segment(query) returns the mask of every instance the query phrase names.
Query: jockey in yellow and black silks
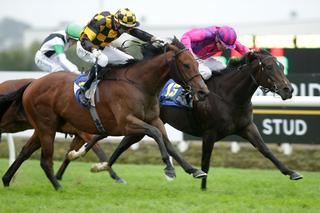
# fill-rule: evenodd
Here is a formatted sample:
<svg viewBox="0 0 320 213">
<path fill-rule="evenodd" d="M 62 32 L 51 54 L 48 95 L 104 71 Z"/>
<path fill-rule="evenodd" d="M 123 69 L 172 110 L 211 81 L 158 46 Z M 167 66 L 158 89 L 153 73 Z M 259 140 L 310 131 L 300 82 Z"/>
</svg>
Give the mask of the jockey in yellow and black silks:
<svg viewBox="0 0 320 213">
<path fill-rule="evenodd" d="M 127 8 L 123 9 L 120 9 L 114 14 L 108 11 L 106 11 L 96 14 L 83 29 L 80 35 L 80 39 L 77 45 L 77 53 L 79 57 L 88 62 L 93 63 L 97 63 L 98 72 L 108 64 L 123 64 L 129 59 L 133 58 L 132 56 L 113 47 L 110 43 L 121 36 L 122 33 L 127 33 L 143 41 L 147 42 L 156 38 L 154 36 L 138 28 L 139 24 L 134 13 Z M 95 77 L 94 66 L 90 72 L 87 82 L 83 86 L 85 91 L 88 90 Z M 87 99 L 88 95 L 85 92 Z"/>
</svg>

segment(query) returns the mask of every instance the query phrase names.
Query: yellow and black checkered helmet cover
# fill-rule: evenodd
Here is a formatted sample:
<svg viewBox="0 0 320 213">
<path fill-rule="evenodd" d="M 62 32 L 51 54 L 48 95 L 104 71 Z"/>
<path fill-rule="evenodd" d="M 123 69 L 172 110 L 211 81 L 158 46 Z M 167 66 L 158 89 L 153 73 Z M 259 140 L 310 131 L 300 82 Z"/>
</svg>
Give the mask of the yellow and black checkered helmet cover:
<svg viewBox="0 0 320 213">
<path fill-rule="evenodd" d="M 116 21 L 117 21 L 122 25 L 128 27 L 134 27 L 139 26 L 139 22 L 136 20 L 136 16 L 130 9 L 126 8 L 122 9 L 120 9 L 116 12 L 115 17 Z"/>
</svg>

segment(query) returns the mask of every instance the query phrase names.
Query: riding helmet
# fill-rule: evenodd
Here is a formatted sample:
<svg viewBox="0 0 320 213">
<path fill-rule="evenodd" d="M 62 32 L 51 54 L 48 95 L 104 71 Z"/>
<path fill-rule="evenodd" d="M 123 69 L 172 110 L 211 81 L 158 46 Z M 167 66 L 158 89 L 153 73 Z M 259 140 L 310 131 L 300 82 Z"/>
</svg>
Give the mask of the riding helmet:
<svg viewBox="0 0 320 213">
<path fill-rule="evenodd" d="M 79 40 L 80 34 L 80 33 L 82 29 L 79 25 L 75 24 L 70 24 L 66 27 L 65 31 L 68 37 L 75 40 Z"/>
<path fill-rule="evenodd" d="M 237 39 L 237 35 L 235 31 L 232 27 L 227 26 L 223 26 L 219 28 L 217 34 L 220 41 L 223 46 L 228 49 L 234 49 L 236 47 L 235 43 Z"/>
<path fill-rule="evenodd" d="M 115 20 L 121 24 L 122 25 L 126 27 L 134 27 L 139 26 L 139 22 L 136 20 L 136 16 L 134 12 L 127 8 L 123 8 L 125 9 L 119 9 L 115 14 Z"/>
</svg>

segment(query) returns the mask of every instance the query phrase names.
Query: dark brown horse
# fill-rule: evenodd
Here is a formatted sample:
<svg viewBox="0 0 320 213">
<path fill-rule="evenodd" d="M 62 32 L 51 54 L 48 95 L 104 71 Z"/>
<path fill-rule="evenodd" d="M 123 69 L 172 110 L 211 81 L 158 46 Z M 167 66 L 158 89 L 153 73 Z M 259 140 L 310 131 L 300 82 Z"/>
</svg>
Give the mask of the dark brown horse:
<svg viewBox="0 0 320 213">
<path fill-rule="evenodd" d="M 14 133 L 22 131 L 33 128 L 26 117 L 23 107 L 20 102 L 15 101 L 19 97 L 12 97 L 14 98 L 3 100 L 0 104 L 0 137 L 2 133 Z M 27 86 L 36 79 L 20 79 L 16 80 L 9 80 L 4 82 L 0 84 L 0 95 L 8 94 L 12 92 L 16 91 L 20 89 L 24 90 L 24 87 L 28 87 Z M 70 145 L 69 151 L 80 148 L 85 142 L 90 140 L 94 137 L 92 135 L 85 133 L 76 134 Z M 109 160 L 106 155 L 102 150 L 99 144 L 95 144 L 95 146 L 93 146 L 93 150 L 98 157 L 101 162 L 105 162 Z M 60 180 L 62 179 L 62 175 L 65 169 L 70 161 L 66 158 L 56 175 L 57 179 Z M 117 176 L 116 172 L 109 170 L 110 176 L 118 182 L 123 184 L 124 180 Z M 19 94 L 22 96 L 22 93 Z"/>
<path fill-rule="evenodd" d="M 163 122 L 168 124 L 181 131 L 194 136 L 202 137 L 203 142 L 202 147 L 202 154 L 201 167 L 204 172 L 208 172 L 214 143 L 229 135 L 238 135 L 247 140 L 263 154 L 267 158 L 285 175 L 289 175 L 291 180 L 297 180 L 302 178 L 302 175 L 288 168 L 278 160 L 264 142 L 256 126 L 253 121 L 253 111 L 251 99 L 256 89 L 260 86 L 266 90 L 274 92 L 280 95 L 283 100 L 291 98 L 293 90 L 291 84 L 283 73 L 283 65 L 278 62 L 277 59 L 264 50 L 260 52 L 251 52 L 247 54 L 238 62 L 229 65 L 221 74 L 209 79 L 206 83 L 210 91 L 208 98 L 203 102 L 195 102 L 193 110 L 188 110 L 174 107 L 162 106 L 160 116 Z M 120 154 L 126 150 L 131 145 L 137 142 L 137 138 L 126 136 L 110 158 L 108 164 L 110 168 Z M 206 190 L 206 177 L 202 179 L 201 189 Z"/>
<path fill-rule="evenodd" d="M 174 169 L 169 159 L 168 152 L 178 161 L 187 173 L 192 174 L 196 177 L 204 177 L 206 174 L 190 165 L 178 155 L 169 141 L 163 124 L 159 117 L 160 112 L 158 95 L 161 89 L 167 80 L 171 77 L 182 84 L 185 89 L 193 91 L 194 98 L 199 100 L 204 99 L 207 93 L 209 92 L 198 71 L 198 65 L 190 52 L 175 38 L 172 43 L 159 47 L 161 54 L 141 62 L 115 67 L 103 77 L 99 85 L 99 98 L 96 104 L 96 108 L 104 128 L 107 132 L 100 133 L 91 117 L 89 111 L 77 103 L 73 93 L 73 82 L 76 76 L 69 72 L 58 72 L 49 74 L 32 82 L 23 93 L 22 101 L 25 112 L 29 121 L 35 130 L 33 134 L 16 159 L 2 178 L 4 186 L 9 186 L 12 177 L 23 162 L 37 149 L 42 148 L 40 165 L 56 190 L 61 187 L 53 173 L 53 144 L 55 133 L 59 131 L 58 126 L 64 132 L 76 134 L 80 132 L 87 132 L 91 134 L 96 134 L 118 136 L 131 136 L 139 139 L 145 135 L 152 137 L 158 143 L 162 158 L 166 165 L 165 174 L 171 178 L 175 177 Z M 94 143 L 90 143 L 79 150 L 87 153 Z"/>
</svg>

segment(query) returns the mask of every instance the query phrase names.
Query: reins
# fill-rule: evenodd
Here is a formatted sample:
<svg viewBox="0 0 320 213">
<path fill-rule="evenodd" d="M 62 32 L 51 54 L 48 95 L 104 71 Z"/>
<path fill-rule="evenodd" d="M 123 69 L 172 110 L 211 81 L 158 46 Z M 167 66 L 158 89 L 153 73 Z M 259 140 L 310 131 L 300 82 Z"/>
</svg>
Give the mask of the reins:
<svg viewBox="0 0 320 213">
<path fill-rule="evenodd" d="M 251 72 L 250 71 L 250 76 L 253 81 L 255 85 L 257 85 L 263 92 L 265 94 L 269 92 L 271 92 L 275 93 L 279 90 L 275 83 L 273 81 L 273 85 L 272 89 L 267 88 L 263 86 L 262 87 L 260 82 L 259 84 L 256 78 L 255 78 Z M 261 72 L 264 72 L 265 70 L 263 62 L 270 58 L 274 59 L 274 56 L 268 56 L 266 57 L 261 60 L 258 58 L 259 61 L 258 61 L 260 68 L 258 71 L 258 75 L 261 75 Z M 269 77 L 268 79 L 270 79 Z"/>
<path fill-rule="evenodd" d="M 176 53 L 174 54 L 173 58 L 174 59 L 169 62 L 166 57 L 166 63 L 169 64 L 170 68 L 170 71 L 172 71 L 174 76 L 178 78 L 179 82 L 176 82 L 179 84 L 184 88 L 187 93 L 192 93 L 191 87 L 189 84 L 189 82 L 193 80 L 195 77 L 200 76 L 200 73 L 196 74 L 195 75 L 190 77 L 189 79 L 185 80 L 184 79 L 182 76 L 181 72 L 178 66 L 178 62 L 179 62 L 178 56 L 182 53 L 186 51 L 190 51 L 186 48 L 183 49 L 181 49 Z M 167 46 L 166 44 L 164 51 L 166 54 L 167 50 Z"/>
</svg>

